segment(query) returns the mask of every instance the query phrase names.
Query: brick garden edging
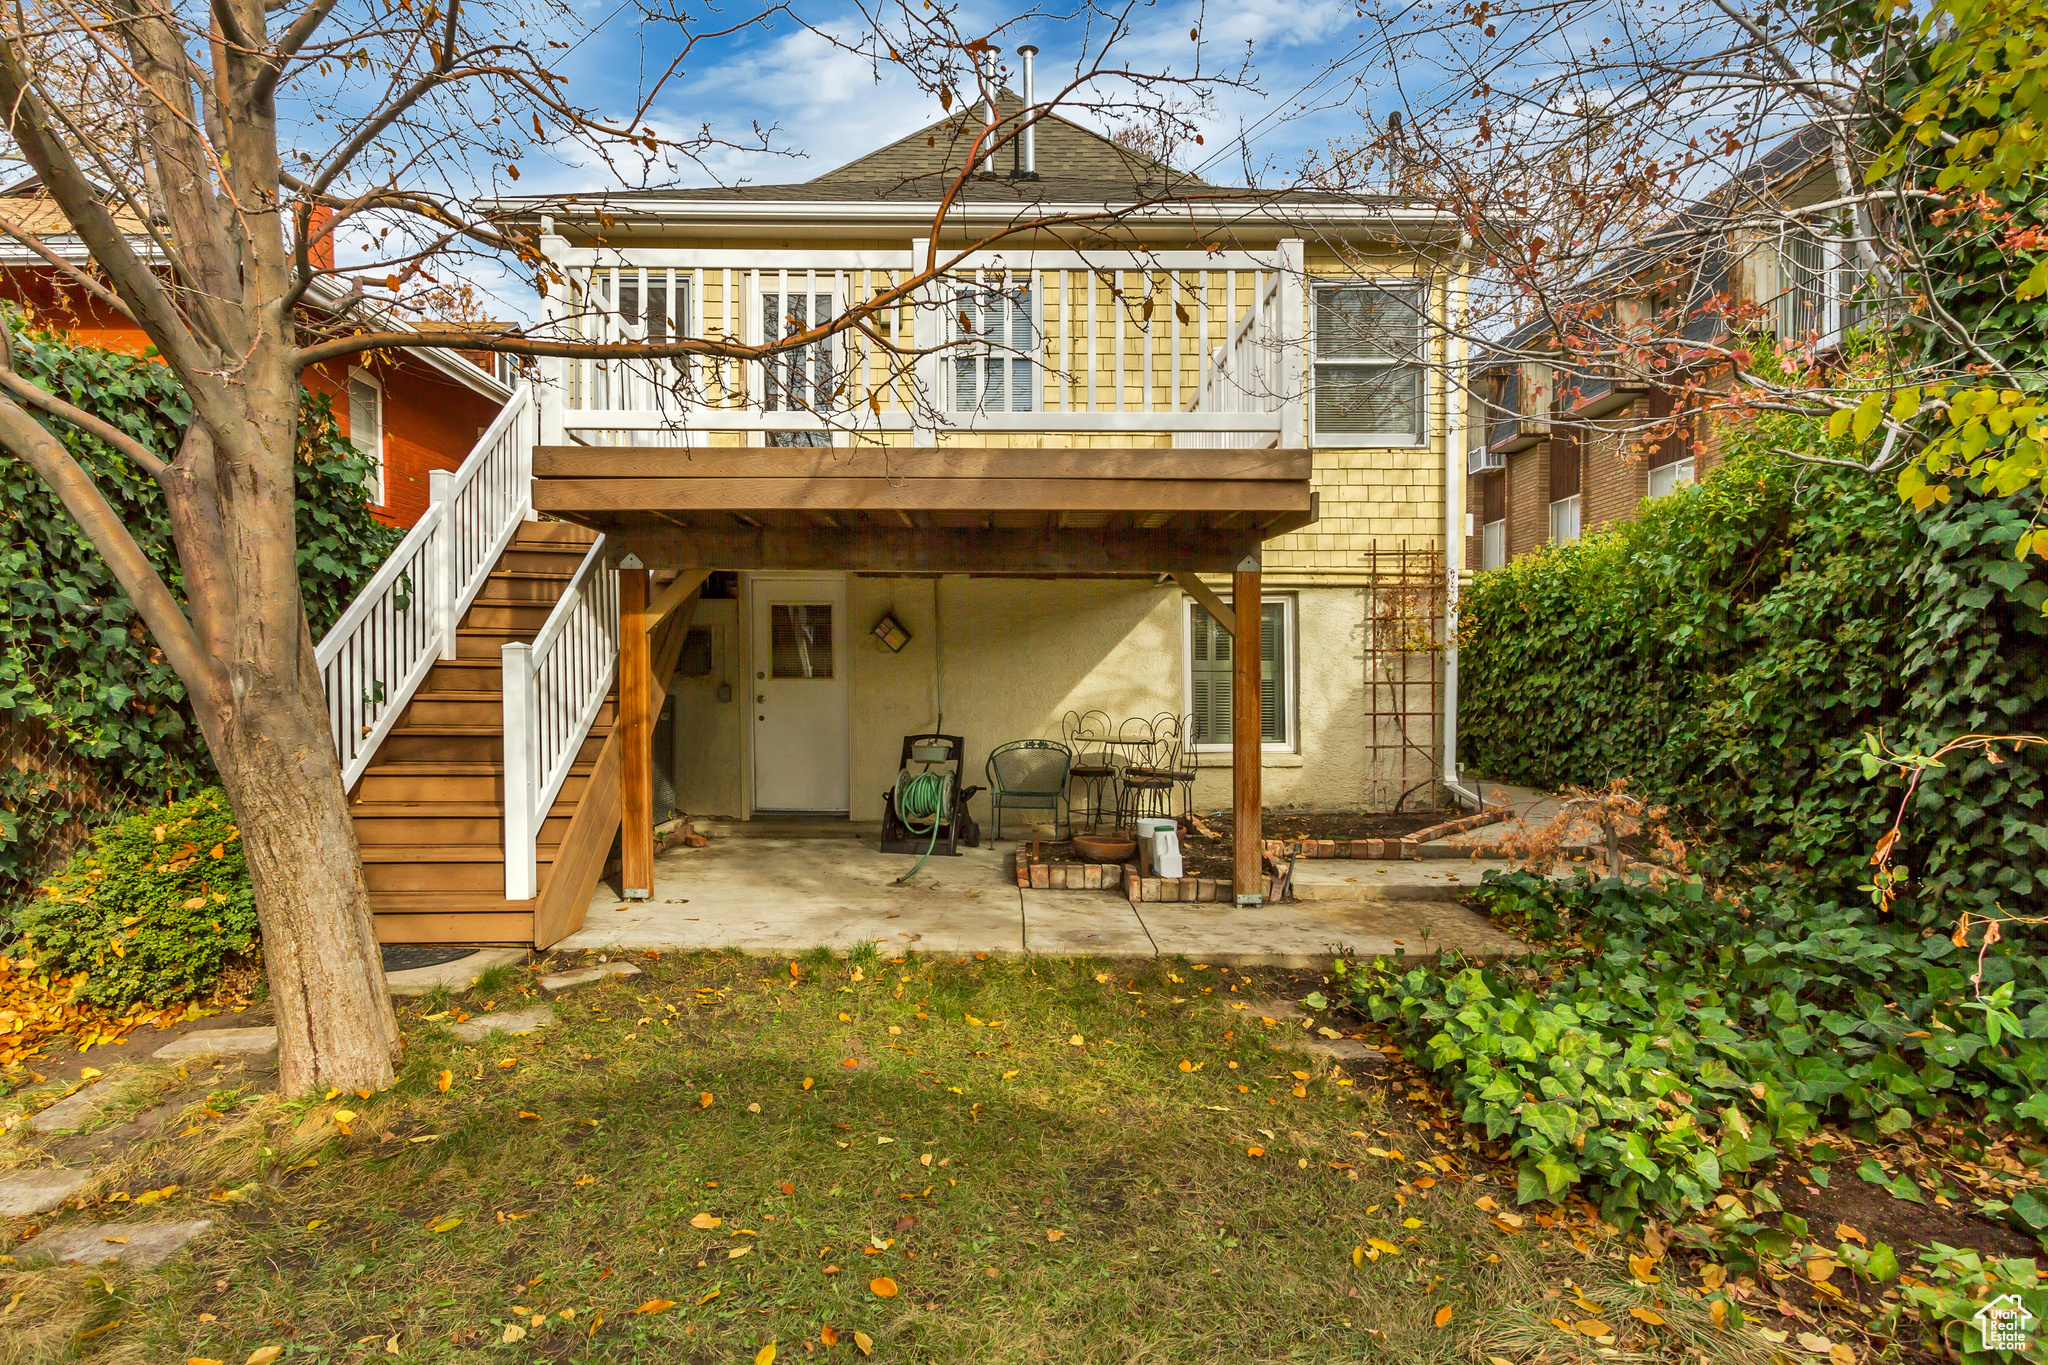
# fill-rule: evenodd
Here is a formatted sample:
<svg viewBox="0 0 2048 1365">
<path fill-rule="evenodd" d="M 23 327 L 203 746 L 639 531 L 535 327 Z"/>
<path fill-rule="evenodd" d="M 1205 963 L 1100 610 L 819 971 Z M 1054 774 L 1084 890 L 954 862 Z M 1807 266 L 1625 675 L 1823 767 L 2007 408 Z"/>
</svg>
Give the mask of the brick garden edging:
<svg viewBox="0 0 2048 1365">
<path fill-rule="evenodd" d="M 1020 858 L 1015 862 L 1015 877 L 1017 886 L 1022 889 L 1058 890 L 1116 889 L 1125 884 L 1126 865 L 1071 862 L 1031 864 Z"/>
<path fill-rule="evenodd" d="M 1197 902 L 1235 904 L 1233 881 L 1228 879 L 1183 877 L 1178 879 L 1139 876 L 1133 873 L 1124 882 L 1130 903 L 1151 902 Z M 1267 875 L 1263 880 L 1263 898 L 1269 904 L 1277 900 L 1280 878 Z"/>
</svg>

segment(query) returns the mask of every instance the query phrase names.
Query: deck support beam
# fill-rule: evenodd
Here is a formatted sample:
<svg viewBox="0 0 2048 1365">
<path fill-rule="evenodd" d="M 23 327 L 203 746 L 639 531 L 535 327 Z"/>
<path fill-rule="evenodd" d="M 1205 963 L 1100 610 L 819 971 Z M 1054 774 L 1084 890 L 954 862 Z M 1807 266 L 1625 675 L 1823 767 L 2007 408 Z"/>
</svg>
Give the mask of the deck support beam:
<svg viewBox="0 0 2048 1365">
<path fill-rule="evenodd" d="M 631 558 L 619 569 L 620 609 L 619 725 L 622 737 L 621 768 L 622 809 L 621 820 L 622 893 L 626 900 L 651 899 L 654 870 L 653 798 L 650 645 L 648 630 L 649 573 Z"/>
<path fill-rule="evenodd" d="M 1261 767 L 1262 757 L 1261 658 L 1262 575 L 1258 557 L 1246 554 L 1232 575 L 1234 622 L 1232 660 L 1233 884 L 1235 904 L 1257 906 L 1264 900 Z"/>
</svg>

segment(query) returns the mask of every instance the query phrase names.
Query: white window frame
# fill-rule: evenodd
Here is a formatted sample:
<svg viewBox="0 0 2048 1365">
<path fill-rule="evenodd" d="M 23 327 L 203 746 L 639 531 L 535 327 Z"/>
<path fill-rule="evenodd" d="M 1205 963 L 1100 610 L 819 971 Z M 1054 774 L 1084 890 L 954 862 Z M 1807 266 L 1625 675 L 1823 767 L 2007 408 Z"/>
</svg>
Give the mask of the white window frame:
<svg viewBox="0 0 2048 1365">
<path fill-rule="evenodd" d="M 939 359 L 944 377 L 945 409 L 950 412 L 977 413 L 1037 412 L 1043 409 L 1045 331 L 1042 314 L 1042 296 L 1037 279 L 1029 273 L 976 278 L 965 276 L 947 278 L 940 287 L 945 291 L 945 334 L 948 344 Z M 1030 366 L 1027 408 L 1013 406 L 1008 395 L 1000 407 L 986 402 L 986 369 L 982 370 L 982 401 L 966 404 L 959 391 L 958 362 L 965 355 L 985 365 L 991 357 L 1000 356 L 1009 361 L 1022 361 Z M 1029 314 L 1023 320 L 1029 331 L 1029 345 L 1021 348 L 1012 343 L 990 343 L 981 332 L 972 340 L 964 340 L 960 322 L 959 296 L 963 293 L 1011 295 L 1004 308 L 1005 329 L 1014 327 L 1020 305 L 1013 292 L 1026 291 L 1022 306 Z"/>
<path fill-rule="evenodd" d="M 1647 496 L 1652 499 L 1668 496 L 1682 488 L 1692 486 L 1696 481 L 1696 456 L 1687 456 L 1664 465 L 1651 468 L 1648 472 L 1648 487 Z"/>
<path fill-rule="evenodd" d="M 1571 544 L 1580 538 L 1582 529 L 1582 494 L 1573 494 L 1565 498 L 1554 500 L 1549 504 L 1549 536 L 1551 544 Z"/>
<path fill-rule="evenodd" d="M 1281 608 L 1281 632 L 1280 651 L 1283 668 L 1281 708 L 1283 736 L 1279 741 L 1261 741 L 1262 753 L 1295 753 L 1301 751 L 1297 712 L 1298 676 L 1298 597 L 1293 593 L 1263 594 L 1261 608 L 1278 604 Z M 1182 716 L 1192 716 L 1194 709 L 1193 658 L 1194 611 L 1202 605 L 1185 596 L 1181 612 L 1182 634 Z M 1233 745 L 1229 742 L 1196 743 L 1191 727 L 1185 750 L 1191 754 L 1231 752 Z"/>
<path fill-rule="evenodd" d="M 1507 522 L 1504 517 L 1483 524 L 1481 532 L 1481 569 L 1488 570 L 1504 567 L 1507 561 Z"/>
<path fill-rule="evenodd" d="M 1776 303 L 1776 329 L 1781 342 L 1803 343 L 1808 334 L 1798 316 L 1801 298 L 1817 296 L 1816 347 L 1825 348 L 1839 344 L 1848 325 L 1854 322 L 1852 300 L 1856 288 L 1851 276 L 1853 249 L 1848 240 L 1837 231 L 1846 225 L 1839 220 L 1821 220 L 1813 224 L 1781 227 L 1777 248 L 1779 294 Z M 1798 238 L 1818 246 L 1820 263 L 1817 271 L 1792 260 L 1791 249 Z"/>
<path fill-rule="evenodd" d="M 1420 278 L 1371 279 L 1352 277 L 1313 277 L 1309 280 L 1306 325 L 1308 344 L 1307 370 L 1309 383 L 1306 420 L 1312 445 L 1335 448 L 1415 448 L 1428 445 L 1431 439 L 1431 393 L 1429 356 L 1430 294 L 1428 282 Z M 1316 429 L 1316 373 L 1320 367 L 1371 369 L 1413 368 L 1418 374 L 1419 387 L 1417 431 L 1410 437 L 1403 433 L 1323 432 Z M 1417 352 L 1414 360 L 1355 358 L 1321 358 L 1317 324 L 1317 294 L 1341 289 L 1371 289 L 1408 297 L 1418 320 Z"/>
<path fill-rule="evenodd" d="M 344 400 L 348 406 L 350 420 L 349 441 L 373 461 L 373 469 L 367 485 L 371 493 L 372 506 L 387 506 L 385 438 L 386 434 L 385 399 L 384 385 L 379 377 L 367 369 L 351 366 L 347 373 Z M 365 449 L 359 440 L 355 420 L 353 385 L 361 382 L 376 393 L 377 422 L 374 449 Z"/>
</svg>

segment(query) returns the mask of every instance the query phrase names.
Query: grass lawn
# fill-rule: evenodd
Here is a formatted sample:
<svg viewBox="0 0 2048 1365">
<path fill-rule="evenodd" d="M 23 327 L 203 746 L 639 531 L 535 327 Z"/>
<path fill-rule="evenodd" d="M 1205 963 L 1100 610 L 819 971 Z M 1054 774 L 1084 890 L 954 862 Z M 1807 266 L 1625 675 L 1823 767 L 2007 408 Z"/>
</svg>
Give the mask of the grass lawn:
<svg viewBox="0 0 2048 1365">
<path fill-rule="evenodd" d="M 0 1363 L 78 1359 L 241 1362 L 276 1345 L 283 1359 L 752 1361 L 833 1358 L 962 1362 L 1741 1360 L 1755 1347 L 1713 1328 L 1668 1261 L 1660 1284 L 1636 1280 L 1626 1239 L 1570 1208 L 1513 1222 L 1513 1177 L 1466 1148 L 1461 1129 L 1412 1083 L 1271 1048 L 1298 1025 L 1258 1006 L 1315 988 L 1315 978 L 1177 964 L 879 958 L 785 962 L 722 955 L 640 962 L 645 974 L 563 992 L 555 1028 L 465 1045 L 446 1031 L 456 1012 L 532 1004 L 526 972 L 503 973 L 467 998 L 407 1007 L 404 1075 L 388 1093 L 310 1102 L 235 1092 L 236 1070 L 194 1078 L 220 1087 L 124 1157 L 95 1197 L 44 1222 L 216 1220 L 190 1251 L 151 1275 L 87 1267 L 1 1271 Z M 144 1208 L 107 1199 L 176 1184 L 181 1190 Z M 1564 1332 L 1550 1320 L 1610 1324 L 1607 1342 Z"/>
</svg>

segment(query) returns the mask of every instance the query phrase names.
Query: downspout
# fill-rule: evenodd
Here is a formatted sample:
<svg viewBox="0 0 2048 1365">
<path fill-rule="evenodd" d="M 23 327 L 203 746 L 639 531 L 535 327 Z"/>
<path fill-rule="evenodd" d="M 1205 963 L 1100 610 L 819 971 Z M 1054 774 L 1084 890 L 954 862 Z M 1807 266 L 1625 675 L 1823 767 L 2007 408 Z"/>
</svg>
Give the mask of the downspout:
<svg viewBox="0 0 2048 1365">
<path fill-rule="evenodd" d="M 1445 451 L 1445 547 L 1446 603 L 1444 621 L 1441 782 L 1456 800 L 1477 810 L 1483 809 L 1482 797 L 1464 785 L 1458 761 L 1458 662 L 1459 598 L 1465 540 L 1463 521 L 1470 432 L 1468 383 L 1469 345 L 1466 335 L 1470 253 L 1474 243 L 1469 233 L 1461 234 L 1458 261 L 1451 280 L 1446 319 L 1454 334 L 1447 339 L 1447 413 Z"/>
</svg>

